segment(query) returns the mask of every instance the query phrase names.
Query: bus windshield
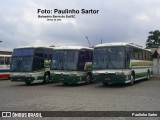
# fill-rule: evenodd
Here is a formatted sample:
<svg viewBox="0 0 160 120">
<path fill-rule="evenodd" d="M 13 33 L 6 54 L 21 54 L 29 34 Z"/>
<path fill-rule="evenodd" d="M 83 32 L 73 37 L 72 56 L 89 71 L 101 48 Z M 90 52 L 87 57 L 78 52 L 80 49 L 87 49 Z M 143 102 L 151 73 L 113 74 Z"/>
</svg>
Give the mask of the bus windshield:
<svg viewBox="0 0 160 120">
<path fill-rule="evenodd" d="M 32 48 L 21 48 L 23 49 L 19 48 L 21 49 L 14 49 L 12 56 L 29 56 L 34 55 L 34 49 Z"/>
<path fill-rule="evenodd" d="M 78 53 L 78 51 L 68 50 L 54 50 L 53 52 L 53 56 L 52 60 L 51 69 L 58 70 L 77 70 Z"/>
<path fill-rule="evenodd" d="M 94 52 L 93 63 L 93 69 L 121 69 L 125 68 L 125 47 L 117 46 L 115 47 L 107 47 L 99 48 L 95 48 Z"/>
<path fill-rule="evenodd" d="M 33 57 L 29 56 L 31 57 L 27 57 L 23 56 L 24 57 L 12 57 L 11 61 L 10 70 L 12 72 L 28 72 L 32 70 L 32 65 Z"/>
</svg>

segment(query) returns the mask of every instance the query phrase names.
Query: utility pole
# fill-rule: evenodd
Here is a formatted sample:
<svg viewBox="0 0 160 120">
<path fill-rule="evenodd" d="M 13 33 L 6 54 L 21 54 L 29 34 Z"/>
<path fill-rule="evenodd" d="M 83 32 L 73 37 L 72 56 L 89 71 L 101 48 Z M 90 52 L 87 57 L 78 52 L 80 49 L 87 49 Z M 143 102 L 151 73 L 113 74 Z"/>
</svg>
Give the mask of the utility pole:
<svg viewBox="0 0 160 120">
<path fill-rule="evenodd" d="M 87 36 L 86 37 L 87 40 L 88 42 L 90 48 L 90 42 Z"/>
<path fill-rule="evenodd" d="M 101 45 L 102 43 L 102 38 L 101 40 Z"/>
</svg>

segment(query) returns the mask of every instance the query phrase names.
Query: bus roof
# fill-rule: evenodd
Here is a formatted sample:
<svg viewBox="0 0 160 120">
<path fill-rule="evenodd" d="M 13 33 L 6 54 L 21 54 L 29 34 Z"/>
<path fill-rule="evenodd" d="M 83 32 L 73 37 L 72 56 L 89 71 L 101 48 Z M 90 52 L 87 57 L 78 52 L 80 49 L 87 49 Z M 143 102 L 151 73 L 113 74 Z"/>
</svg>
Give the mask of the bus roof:
<svg viewBox="0 0 160 120">
<path fill-rule="evenodd" d="M 80 46 L 58 46 L 60 47 L 55 47 L 55 50 L 79 50 L 84 49 L 93 50 L 93 48 L 84 47 Z"/>
<path fill-rule="evenodd" d="M 112 46 L 130 46 L 138 48 L 143 49 L 143 47 L 139 45 L 137 45 L 133 43 L 125 43 L 121 42 L 117 42 L 115 43 L 107 43 L 96 45 L 95 48 L 98 47 Z"/>
<path fill-rule="evenodd" d="M 0 54 L 0 57 L 11 57 L 13 55 L 6 55 Z"/>
<path fill-rule="evenodd" d="M 22 47 L 17 47 L 13 49 L 17 49 L 30 48 L 50 48 L 54 49 L 54 47 L 42 46 L 26 46 Z"/>
</svg>

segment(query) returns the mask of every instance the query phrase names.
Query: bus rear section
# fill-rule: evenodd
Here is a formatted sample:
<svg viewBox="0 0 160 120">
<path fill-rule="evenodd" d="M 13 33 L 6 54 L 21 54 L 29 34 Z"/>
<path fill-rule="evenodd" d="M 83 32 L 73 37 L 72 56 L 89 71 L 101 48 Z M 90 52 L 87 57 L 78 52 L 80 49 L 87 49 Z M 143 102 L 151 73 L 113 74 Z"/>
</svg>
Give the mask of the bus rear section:
<svg viewBox="0 0 160 120">
<path fill-rule="evenodd" d="M 22 48 L 15 48 L 13 51 L 11 62 L 11 68 L 10 66 L 11 76 L 11 81 L 14 82 L 24 82 L 27 84 L 29 84 L 39 82 L 46 82 L 46 83 L 50 82 L 50 64 L 52 56 L 52 52 L 53 48 L 47 47 L 24 47 Z"/>
<path fill-rule="evenodd" d="M 104 85 L 109 84 L 124 83 L 128 83 L 132 85 L 136 80 L 140 80 L 145 78 L 148 79 L 149 79 L 152 74 L 153 76 L 153 62 L 151 58 L 151 52 L 148 50 L 146 50 L 134 44 L 126 43 L 105 43 L 107 44 L 103 44 L 95 46 L 94 50 L 93 65 L 93 80 L 96 82 L 102 82 Z"/>
<path fill-rule="evenodd" d="M 0 79 L 9 79 L 10 77 L 10 65 L 11 55 L 0 55 Z"/>
<path fill-rule="evenodd" d="M 51 78 L 52 82 L 60 82 L 64 84 L 65 85 L 69 84 L 86 83 L 88 84 L 92 82 L 92 72 L 91 74 L 92 66 L 92 59 L 93 49 L 89 48 L 82 47 L 76 46 L 66 46 L 62 47 L 55 48 L 55 49 L 52 56 L 53 56 L 51 64 Z"/>
</svg>

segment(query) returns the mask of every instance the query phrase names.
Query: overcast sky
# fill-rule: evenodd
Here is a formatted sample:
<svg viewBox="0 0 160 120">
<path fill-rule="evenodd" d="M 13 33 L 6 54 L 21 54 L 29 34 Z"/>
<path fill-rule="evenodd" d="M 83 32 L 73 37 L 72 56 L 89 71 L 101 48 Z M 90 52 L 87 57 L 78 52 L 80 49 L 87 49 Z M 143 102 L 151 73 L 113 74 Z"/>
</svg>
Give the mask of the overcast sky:
<svg viewBox="0 0 160 120">
<path fill-rule="evenodd" d="M 35 46 L 41 45 L 45 46 L 54 45 L 58 46 L 61 45 L 65 45 L 88 46 L 88 43 L 85 37 L 87 36 L 92 46 L 100 43 L 102 38 L 103 43 L 108 42 L 130 42 L 138 44 L 145 46 L 145 44 L 149 31 L 160 30 L 160 0 L 0 0 L 0 41 L 4 41 L 0 43 L 0 49 L 12 49 L 16 47 L 24 46 L 37 45 Z M 60 22 L 56 21 L 48 21 L 45 19 L 38 19 L 37 9 L 58 9 L 62 10 L 67 9 L 73 9 L 78 10 L 85 9 L 89 10 L 92 9 L 99 10 L 99 14 L 92 14 L 88 15 L 78 14 L 75 19 L 64 19 Z"/>
</svg>

